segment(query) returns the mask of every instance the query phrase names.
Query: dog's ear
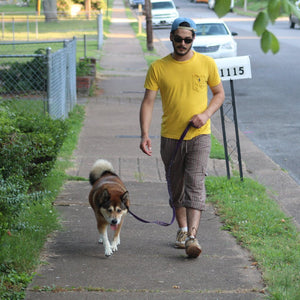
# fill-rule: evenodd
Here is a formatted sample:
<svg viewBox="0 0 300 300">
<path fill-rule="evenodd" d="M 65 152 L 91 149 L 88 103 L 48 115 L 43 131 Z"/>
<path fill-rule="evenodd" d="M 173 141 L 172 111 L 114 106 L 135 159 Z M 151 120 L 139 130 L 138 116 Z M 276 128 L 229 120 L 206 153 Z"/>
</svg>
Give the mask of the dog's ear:
<svg viewBox="0 0 300 300">
<path fill-rule="evenodd" d="M 129 194 L 127 190 L 121 197 L 122 204 L 123 202 L 127 209 L 129 205 Z"/>
<path fill-rule="evenodd" d="M 103 207 L 103 204 L 110 200 L 110 195 L 107 189 L 104 189 L 101 194 L 99 198 L 98 199 L 98 204 L 97 202 L 99 209 L 102 205 Z"/>
</svg>

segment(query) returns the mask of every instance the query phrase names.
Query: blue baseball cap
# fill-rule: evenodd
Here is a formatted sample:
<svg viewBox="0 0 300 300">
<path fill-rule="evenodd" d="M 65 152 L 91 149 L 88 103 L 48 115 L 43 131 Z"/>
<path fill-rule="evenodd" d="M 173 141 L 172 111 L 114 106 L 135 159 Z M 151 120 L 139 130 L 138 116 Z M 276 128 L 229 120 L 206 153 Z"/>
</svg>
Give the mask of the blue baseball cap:
<svg viewBox="0 0 300 300">
<path fill-rule="evenodd" d="M 180 17 L 176 19 L 175 19 L 173 23 L 172 24 L 171 31 L 174 31 L 178 29 L 185 29 L 190 30 L 195 32 L 196 30 L 196 25 L 194 21 L 192 19 L 184 17 Z M 180 26 L 181 22 L 182 24 L 183 22 L 187 22 L 189 24 L 188 28 L 187 26 Z"/>
</svg>

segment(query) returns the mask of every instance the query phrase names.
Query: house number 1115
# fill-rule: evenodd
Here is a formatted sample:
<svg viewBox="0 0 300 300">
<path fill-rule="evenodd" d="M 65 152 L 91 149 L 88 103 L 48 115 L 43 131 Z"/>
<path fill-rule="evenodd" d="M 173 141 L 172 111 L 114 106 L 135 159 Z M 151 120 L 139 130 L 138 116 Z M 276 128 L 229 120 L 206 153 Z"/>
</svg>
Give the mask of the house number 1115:
<svg viewBox="0 0 300 300">
<path fill-rule="evenodd" d="M 250 78 L 252 77 L 251 70 L 250 61 L 249 56 L 238 56 L 236 57 L 235 57 L 215 59 L 219 72 L 220 78 L 221 76 L 222 81 L 227 80 L 234 80 Z"/>
<path fill-rule="evenodd" d="M 223 77 L 240 76 L 244 75 L 244 68 L 243 66 L 241 67 L 237 67 L 222 69 L 220 69 L 220 76 Z"/>
</svg>

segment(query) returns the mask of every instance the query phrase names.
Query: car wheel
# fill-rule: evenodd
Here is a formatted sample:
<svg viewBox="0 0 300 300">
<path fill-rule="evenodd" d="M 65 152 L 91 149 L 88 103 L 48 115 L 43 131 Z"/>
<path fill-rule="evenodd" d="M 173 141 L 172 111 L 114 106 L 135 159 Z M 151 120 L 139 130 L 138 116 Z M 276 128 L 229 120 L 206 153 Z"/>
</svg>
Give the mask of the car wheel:
<svg viewBox="0 0 300 300">
<path fill-rule="evenodd" d="M 295 24 L 292 20 L 290 15 L 289 21 L 290 25 L 290 28 L 293 28 L 291 29 L 295 28 Z"/>
</svg>

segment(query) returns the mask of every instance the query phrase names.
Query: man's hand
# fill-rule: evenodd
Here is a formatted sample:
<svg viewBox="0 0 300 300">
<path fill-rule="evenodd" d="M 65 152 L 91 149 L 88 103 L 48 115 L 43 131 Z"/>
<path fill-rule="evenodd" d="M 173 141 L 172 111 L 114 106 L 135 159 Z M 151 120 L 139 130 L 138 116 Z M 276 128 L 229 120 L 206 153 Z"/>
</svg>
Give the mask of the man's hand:
<svg viewBox="0 0 300 300">
<path fill-rule="evenodd" d="M 151 139 L 148 137 L 142 137 L 141 140 L 140 145 L 140 149 L 146 154 L 150 156 L 152 155 Z"/>
<path fill-rule="evenodd" d="M 194 115 L 190 121 L 191 122 L 193 127 L 198 128 L 200 128 L 206 124 L 209 119 L 209 116 L 207 112 L 206 111 L 200 114 Z"/>
</svg>

